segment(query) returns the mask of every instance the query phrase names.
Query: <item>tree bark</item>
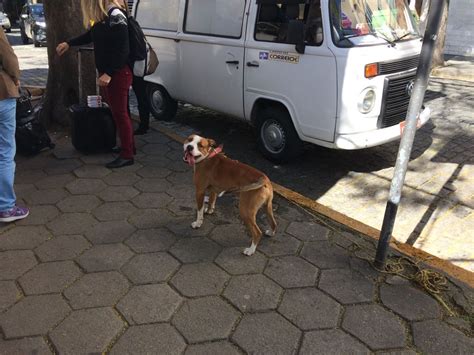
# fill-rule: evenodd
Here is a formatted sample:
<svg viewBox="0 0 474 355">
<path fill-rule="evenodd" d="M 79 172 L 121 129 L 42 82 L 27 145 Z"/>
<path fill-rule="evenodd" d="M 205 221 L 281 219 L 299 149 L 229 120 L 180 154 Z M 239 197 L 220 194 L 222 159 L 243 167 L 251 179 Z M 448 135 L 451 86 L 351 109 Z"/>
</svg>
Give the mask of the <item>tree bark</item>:
<svg viewBox="0 0 474 355">
<path fill-rule="evenodd" d="M 48 56 L 49 68 L 45 102 L 43 107 L 42 120 L 47 124 L 56 123 L 62 125 L 69 125 L 69 117 L 68 109 L 71 105 L 79 102 L 78 71 L 77 50 L 72 48 L 65 54 L 61 58 L 57 56 L 55 49 L 59 43 L 74 37 L 84 32 L 85 30 L 82 23 L 82 17 L 79 0 L 44 0 L 44 8 L 47 25 Z M 86 95 L 95 92 L 95 65 L 93 59 L 93 52 L 88 52 L 82 59 L 82 78 L 83 88 L 82 92 Z"/>
<path fill-rule="evenodd" d="M 433 54 L 432 67 L 433 68 L 441 66 L 444 66 L 445 61 L 444 60 L 444 55 L 446 35 L 448 15 L 449 11 L 449 0 L 443 0 L 444 4 L 443 9 L 443 17 L 442 17 L 438 36 L 435 49 Z"/>
</svg>

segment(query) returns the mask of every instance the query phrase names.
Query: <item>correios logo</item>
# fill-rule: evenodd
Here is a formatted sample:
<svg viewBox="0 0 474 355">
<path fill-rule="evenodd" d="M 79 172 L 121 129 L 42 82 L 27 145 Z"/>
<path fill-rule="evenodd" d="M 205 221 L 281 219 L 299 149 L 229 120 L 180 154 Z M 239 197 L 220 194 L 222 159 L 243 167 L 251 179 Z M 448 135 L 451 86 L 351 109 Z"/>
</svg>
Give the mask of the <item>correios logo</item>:
<svg viewBox="0 0 474 355">
<path fill-rule="evenodd" d="M 405 89 L 405 91 L 407 96 L 411 97 L 413 91 L 414 85 L 414 80 L 411 80 L 407 85 Z"/>
</svg>

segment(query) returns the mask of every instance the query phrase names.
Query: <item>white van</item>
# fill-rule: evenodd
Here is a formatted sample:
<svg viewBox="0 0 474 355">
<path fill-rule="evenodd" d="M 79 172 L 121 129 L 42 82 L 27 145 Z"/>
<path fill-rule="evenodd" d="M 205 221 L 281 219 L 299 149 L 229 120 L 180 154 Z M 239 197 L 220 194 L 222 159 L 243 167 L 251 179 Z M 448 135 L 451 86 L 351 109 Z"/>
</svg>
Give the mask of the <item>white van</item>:
<svg viewBox="0 0 474 355">
<path fill-rule="evenodd" d="M 399 138 L 403 128 L 422 43 L 413 15 L 403 0 L 135 0 L 132 11 L 159 56 L 160 64 L 156 73 L 146 78 L 149 83 L 149 98 L 153 114 L 158 119 L 171 120 L 176 112 L 178 100 L 225 113 L 250 122 L 257 129 L 258 145 L 264 155 L 274 161 L 287 160 L 299 153 L 304 141 L 331 148 L 358 149 L 379 145 Z M 420 128 L 429 118 L 429 111 L 426 107 L 419 115 Z"/>
</svg>

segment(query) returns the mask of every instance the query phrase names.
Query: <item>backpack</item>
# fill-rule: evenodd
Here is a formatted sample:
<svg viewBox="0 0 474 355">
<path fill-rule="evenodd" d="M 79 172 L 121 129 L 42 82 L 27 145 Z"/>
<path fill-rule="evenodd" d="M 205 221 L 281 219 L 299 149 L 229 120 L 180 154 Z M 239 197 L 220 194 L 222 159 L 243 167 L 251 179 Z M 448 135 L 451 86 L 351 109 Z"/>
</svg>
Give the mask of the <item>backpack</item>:
<svg viewBox="0 0 474 355">
<path fill-rule="evenodd" d="M 138 22 L 132 17 L 128 17 L 128 24 L 130 48 L 130 59 L 132 66 L 134 76 L 141 77 L 152 74 L 156 71 L 159 63 L 156 53 L 148 42 Z"/>
<path fill-rule="evenodd" d="M 52 142 L 45 128 L 40 119 L 42 107 L 39 104 L 30 114 L 24 117 L 17 117 L 15 137 L 16 139 L 17 150 L 21 155 L 31 156 L 37 154 L 46 148 L 52 149 L 56 146 Z"/>
</svg>

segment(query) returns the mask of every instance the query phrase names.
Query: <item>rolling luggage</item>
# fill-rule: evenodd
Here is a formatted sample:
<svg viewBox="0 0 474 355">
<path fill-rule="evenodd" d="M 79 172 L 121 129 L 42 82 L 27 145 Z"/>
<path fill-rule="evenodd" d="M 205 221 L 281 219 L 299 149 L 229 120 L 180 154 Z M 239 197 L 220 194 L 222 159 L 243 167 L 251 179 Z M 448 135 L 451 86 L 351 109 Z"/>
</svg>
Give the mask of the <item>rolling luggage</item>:
<svg viewBox="0 0 474 355">
<path fill-rule="evenodd" d="M 88 48 L 81 48 L 78 50 L 79 82 L 79 95 L 80 103 L 72 105 L 69 109 L 71 116 L 71 135 L 74 148 L 83 153 L 88 154 L 108 152 L 112 151 L 116 144 L 116 129 L 111 110 L 108 106 L 104 105 L 101 107 L 89 107 L 88 103 L 83 101 L 81 70 L 82 63 L 81 58 L 81 51 L 92 50 Z M 97 86 L 97 96 L 99 90 Z"/>
</svg>

